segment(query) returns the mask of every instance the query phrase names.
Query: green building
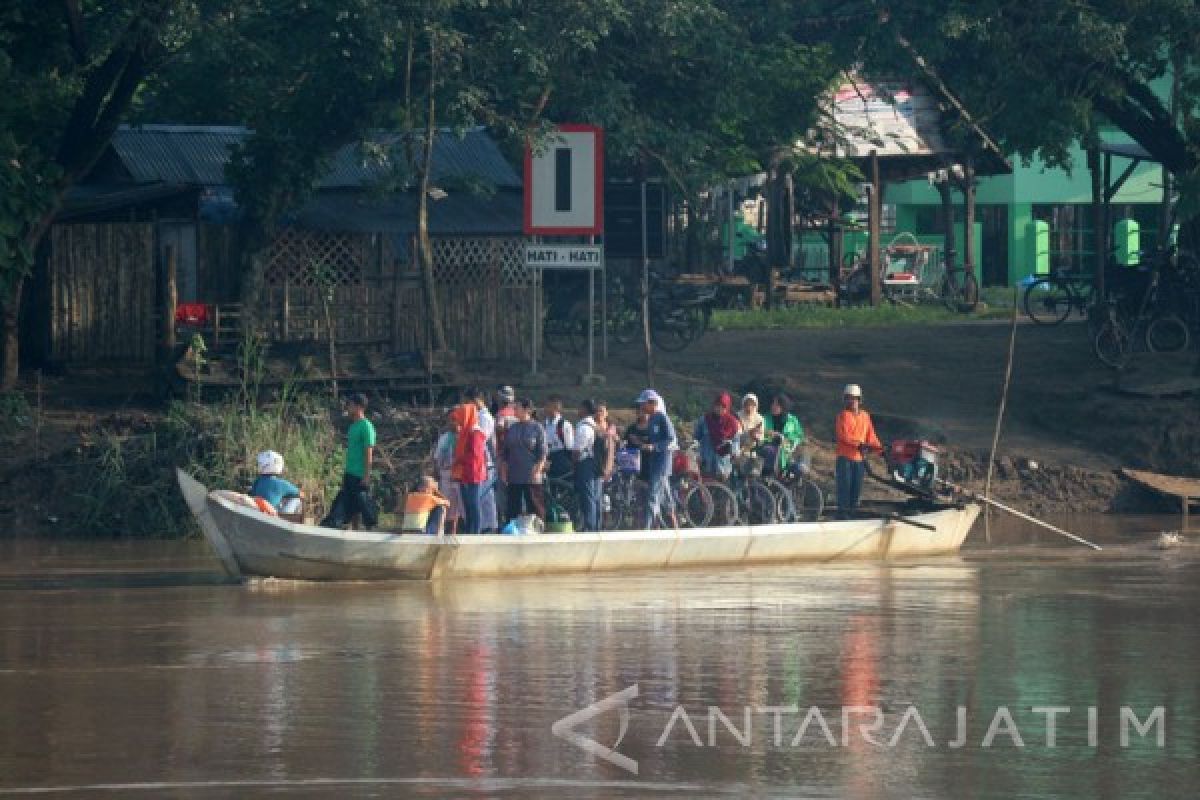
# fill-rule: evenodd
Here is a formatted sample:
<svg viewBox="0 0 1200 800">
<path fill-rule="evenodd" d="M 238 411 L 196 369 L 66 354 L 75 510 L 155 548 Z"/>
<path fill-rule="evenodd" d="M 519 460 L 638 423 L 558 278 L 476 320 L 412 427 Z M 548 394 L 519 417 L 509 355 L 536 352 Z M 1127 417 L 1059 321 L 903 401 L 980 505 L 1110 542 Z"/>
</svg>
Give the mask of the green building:
<svg viewBox="0 0 1200 800">
<path fill-rule="evenodd" d="M 981 282 L 986 286 L 1009 286 L 1035 271 L 1035 222 L 1042 221 L 1048 228 L 1049 263 L 1052 267 L 1081 266 L 1090 271 L 1093 262 L 1088 259 L 1094 251 L 1091 206 L 1091 179 L 1084 150 L 1074 147 L 1071 171 L 1049 167 L 1036 158 L 1027 165 L 1014 157 L 1012 174 L 978 179 L 976 225 L 976 252 Z M 1143 245 L 1152 244 L 1158 232 L 1162 197 L 1162 169 L 1154 163 L 1139 163 L 1113 200 L 1112 217 L 1114 230 L 1125 220 L 1137 221 Z M 895 217 L 892 233 L 906 231 L 917 235 L 924 241 L 942 237 L 942 208 L 937 191 L 926 181 L 920 180 L 886 186 L 883 202 L 891 207 L 884 218 Z M 963 211 L 961 195 L 956 192 L 956 222 L 958 226 L 958 245 L 961 250 Z M 1130 163 L 1128 159 L 1114 157 L 1112 169 L 1114 180 Z M 1043 236 L 1042 248 L 1048 247 Z"/>
</svg>

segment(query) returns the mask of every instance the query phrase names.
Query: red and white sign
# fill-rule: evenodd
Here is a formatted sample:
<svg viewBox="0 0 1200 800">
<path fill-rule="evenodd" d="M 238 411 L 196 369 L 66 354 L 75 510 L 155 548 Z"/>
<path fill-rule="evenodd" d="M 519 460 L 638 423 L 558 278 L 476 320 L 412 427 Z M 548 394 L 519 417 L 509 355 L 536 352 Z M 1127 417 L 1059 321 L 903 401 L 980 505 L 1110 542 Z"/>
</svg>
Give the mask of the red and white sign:
<svg viewBox="0 0 1200 800">
<path fill-rule="evenodd" d="M 599 235 L 603 233 L 603 130 L 597 126 L 565 124 L 559 126 L 536 152 L 527 144 L 524 167 L 524 232 L 529 235 Z"/>
</svg>

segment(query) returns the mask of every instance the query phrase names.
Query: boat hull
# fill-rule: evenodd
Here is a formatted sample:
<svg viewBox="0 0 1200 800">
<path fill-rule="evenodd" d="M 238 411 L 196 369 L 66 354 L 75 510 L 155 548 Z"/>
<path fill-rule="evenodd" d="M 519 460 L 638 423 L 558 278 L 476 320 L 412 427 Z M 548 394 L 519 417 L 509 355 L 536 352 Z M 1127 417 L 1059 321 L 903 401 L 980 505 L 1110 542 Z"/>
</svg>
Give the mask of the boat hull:
<svg viewBox="0 0 1200 800">
<path fill-rule="evenodd" d="M 201 524 L 218 554 L 227 553 L 240 574 L 306 580 L 418 580 L 709 567 L 847 561 L 885 561 L 957 553 L 980 510 L 972 504 L 911 515 L 911 520 L 929 528 L 915 526 L 891 518 L 680 530 L 526 535 L 436 536 L 343 531 L 285 522 L 231 502 L 216 493 L 204 493 Z M 194 512 L 200 501 L 196 484 L 188 501 Z"/>
</svg>

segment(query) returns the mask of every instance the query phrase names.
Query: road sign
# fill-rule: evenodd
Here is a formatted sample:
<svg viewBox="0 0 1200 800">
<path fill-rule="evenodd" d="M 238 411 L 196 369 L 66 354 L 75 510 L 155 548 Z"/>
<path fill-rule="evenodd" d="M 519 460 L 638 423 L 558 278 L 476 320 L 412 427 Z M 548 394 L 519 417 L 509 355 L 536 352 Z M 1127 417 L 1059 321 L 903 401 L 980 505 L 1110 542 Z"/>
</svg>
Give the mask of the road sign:
<svg viewBox="0 0 1200 800">
<path fill-rule="evenodd" d="M 529 235 L 599 235 L 603 233 L 603 131 L 599 127 L 586 125 L 560 125 L 536 152 L 527 144 L 524 167 L 524 232 Z"/>
<path fill-rule="evenodd" d="M 538 245 L 528 244 L 525 250 L 527 267 L 538 269 L 579 270 L 593 270 L 602 269 L 604 264 L 603 249 L 601 245 Z"/>
</svg>

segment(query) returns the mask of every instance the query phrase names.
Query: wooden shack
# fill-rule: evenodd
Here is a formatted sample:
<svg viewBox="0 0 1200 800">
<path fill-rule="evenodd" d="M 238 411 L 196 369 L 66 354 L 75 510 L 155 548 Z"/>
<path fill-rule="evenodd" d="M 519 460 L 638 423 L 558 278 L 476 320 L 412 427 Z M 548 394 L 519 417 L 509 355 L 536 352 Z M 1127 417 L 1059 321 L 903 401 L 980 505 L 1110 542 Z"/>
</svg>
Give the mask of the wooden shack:
<svg viewBox="0 0 1200 800">
<path fill-rule="evenodd" d="M 168 290 L 180 307 L 203 307 L 210 338 L 237 336 L 243 259 L 240 214 L 224 173 L 232 149 L 251 134 L 237 127 L 147 125 L 121 128 L 90 178 L 72 192 L 47 241 L 27 303 L 29 357 L 46 364 L 150 367 L 156 360 Z M 281 344 L 327 342 L 326 297 L 338 346 L 371 348 L 382 353 L 424 350 L 429 342 L 429 326 L 418 272 L 412 259 L 417 199 L 413 190 L 381 191 L 378 186 L 396 172 L 385 156 L 399 140 L 398 134 L 379 134 L 368 149 L 356 144 L 340 149 L 309 202 L 285 218 L 267 254 L 263 288 L 255 314 L 267 342 Z M 532 278 L 524 268 L 520 178 L 485 131 L 476 128 L 463 136 L 443 130 L 434 142 L 432 184 L 439 189 L 429 203 L 437 285 L 449 347 L 459 359 L 511 359 L 528 350 Z"/>
</svg>

